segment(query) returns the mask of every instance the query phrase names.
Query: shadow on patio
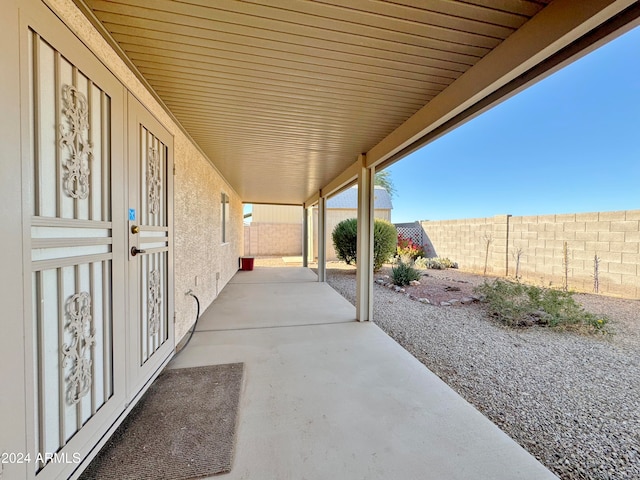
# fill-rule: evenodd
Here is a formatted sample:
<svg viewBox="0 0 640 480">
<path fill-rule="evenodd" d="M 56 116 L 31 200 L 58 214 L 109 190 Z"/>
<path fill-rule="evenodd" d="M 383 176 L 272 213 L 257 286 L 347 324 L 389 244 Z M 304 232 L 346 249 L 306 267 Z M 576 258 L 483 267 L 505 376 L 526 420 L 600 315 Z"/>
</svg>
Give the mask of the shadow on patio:
<svg viewBox="0 0 640 480">
<path fill-rule="evenodd" d="M 375 479 L 404 478 L 515 480 L 557 478 L 374 324 L 355 322 L 355 308 L 328 285 L 317 282 L 314 272 L 302 267 L 258 268 L 252 271 L 239 271 L 201 318 L 192 342 L 168 367 L 175 368 L 236 362 L 245 362 L 245 384 L 241 400 L 234 467 L 224 478 L 243 479 Z"/>
</svg>

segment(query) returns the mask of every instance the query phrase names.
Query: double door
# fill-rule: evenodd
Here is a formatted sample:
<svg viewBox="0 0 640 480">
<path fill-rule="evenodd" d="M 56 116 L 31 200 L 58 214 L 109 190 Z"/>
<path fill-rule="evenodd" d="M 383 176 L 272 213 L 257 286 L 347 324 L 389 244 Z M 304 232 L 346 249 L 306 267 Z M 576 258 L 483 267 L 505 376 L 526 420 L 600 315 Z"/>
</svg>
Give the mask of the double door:
<svg viewBox="0 0 640 480">
<path fill-rule="evenodd" d="M 117 80 L 47 8 L 37 2 L 25 2 L 20 17 L 21 41 L 23 178 L 24 258 L 24 292 L 27 372 L 27 478 L 66 478 L 78 467 L 77 462 L 89 454 L 173 352 L 172 215 L 172 136 Z"/>
</svg>

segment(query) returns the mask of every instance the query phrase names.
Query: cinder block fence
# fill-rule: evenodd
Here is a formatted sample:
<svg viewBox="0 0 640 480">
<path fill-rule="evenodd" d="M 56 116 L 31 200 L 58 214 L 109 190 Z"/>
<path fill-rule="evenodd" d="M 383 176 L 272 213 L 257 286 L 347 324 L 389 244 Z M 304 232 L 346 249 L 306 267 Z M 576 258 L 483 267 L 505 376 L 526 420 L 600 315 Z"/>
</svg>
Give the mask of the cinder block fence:
<svg viewBox="0 0 640 480">
<path fill-rule="evenodd" d="M 562 286 L 566 279 L 569 289 L 585 292 L 594 292 L 595 257 L 598 256 L 598 291 L 603 294 L 628 298 L 640 298 L 640 210 L 531 216 L 499 215 L 487 218 L 420 222 L 425 236 L 425 242 L 430 256 L 447 257 L 457 262 L 462 270 L 483 274 L 485 267 L 489 275 L 515 277 L 516 270 L 523 281 L 549 286 Z"/>
<path fill-rule="evenodd" d="M 302 243 L 302 227 L 301 223 L 297 224 L 287 223 L 254 223 L 244 226 L 244 255 L 249 256 L 264 256 L 279 255 L 290 256 L 301 255 Z"/>
</svg>

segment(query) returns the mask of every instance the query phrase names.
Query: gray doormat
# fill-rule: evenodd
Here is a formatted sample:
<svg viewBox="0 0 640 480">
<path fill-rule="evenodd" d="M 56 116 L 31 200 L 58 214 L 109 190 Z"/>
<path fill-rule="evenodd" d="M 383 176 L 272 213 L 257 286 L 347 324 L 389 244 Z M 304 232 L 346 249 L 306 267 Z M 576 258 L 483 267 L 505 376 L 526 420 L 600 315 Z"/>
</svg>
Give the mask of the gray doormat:
<svg viewBox="0 0 640 480">
<path fill-rule="evenodd" d="M 205 477 L 230 472 L 233 458 L 237 413 L 242 383 L 244 363 L 231 364 L 171 370 L 167 370 L 160 375 L 81 476 L 81 480 L 100 480 L 107 479 L 130 480 L 179 480 Z"/>
</svg>

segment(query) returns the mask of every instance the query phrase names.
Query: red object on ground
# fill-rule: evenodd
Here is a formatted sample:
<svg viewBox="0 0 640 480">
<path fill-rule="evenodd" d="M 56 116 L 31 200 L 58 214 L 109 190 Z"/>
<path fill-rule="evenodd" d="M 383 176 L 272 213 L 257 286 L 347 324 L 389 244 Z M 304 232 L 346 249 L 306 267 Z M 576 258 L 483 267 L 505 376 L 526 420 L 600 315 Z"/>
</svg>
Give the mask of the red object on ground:
<svg viewBox="0 0 640 480">
<path fill-rule="evenodd" d="M 254 266 L 254 258 L 252 257 L 242 257 L 241 260 L 241 269 L 243 270 L 252 271 Z"/>
</svg>

